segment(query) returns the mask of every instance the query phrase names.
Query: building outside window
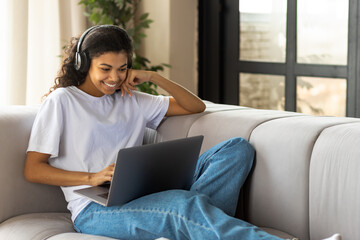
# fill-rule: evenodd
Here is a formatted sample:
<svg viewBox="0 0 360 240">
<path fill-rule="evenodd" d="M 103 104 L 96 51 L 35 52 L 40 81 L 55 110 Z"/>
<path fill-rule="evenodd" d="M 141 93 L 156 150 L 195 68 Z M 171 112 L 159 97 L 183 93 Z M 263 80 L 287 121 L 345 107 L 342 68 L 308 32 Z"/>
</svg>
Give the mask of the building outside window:
<svg viewBox="0 0 360 240">
<path fill-rule="evenodd" d="M 239 0 L 239 60 L 254 64 L 263 62 L 272 63 L 287 63 L 287 28 L 291 27 L 296 29 L 295 45 L 297 49 L 288 49 L 296 52 L 295 64 L 312 65 L 347 66 L 348 52 L 348 23 L 349 1 L 339 0 L 305 0 L 297 1 L 296 9 L 297 15 L 296 21 L 288 22 L 287 12 L 288 8 L 286 0 Z M 308 114 L 319 115 L 346 116 L 347 79 L 339 78 L 308 76 L 305 70 L 302 75 L 297 75 L 295 79 L 296 83 L 296 111 Z M 270 68 L 267 74 L 249 73 L 244 69 L 239 74 L 239 105 L 264 109 L 285 110 L 285 92 L 286 76 L 272 73 Z"/>
</svg>

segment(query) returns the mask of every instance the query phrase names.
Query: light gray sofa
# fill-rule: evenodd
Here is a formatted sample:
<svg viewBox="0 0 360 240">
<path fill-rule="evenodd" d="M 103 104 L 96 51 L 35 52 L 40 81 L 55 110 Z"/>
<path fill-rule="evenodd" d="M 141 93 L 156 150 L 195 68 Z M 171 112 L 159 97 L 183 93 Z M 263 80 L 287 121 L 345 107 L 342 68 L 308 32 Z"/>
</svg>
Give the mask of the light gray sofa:
<svg viewBox="0 0 360 240">
<path fill-rule="evenodd" d="M 207 103 L 207 109 L 204 113 L 186 116 L 171 117 L 164 120 L 157 131 L 148 131 L 144 139 L 145 143 L 157 142 L 201 134 L 205 135 L 202 152 L 219 142 L 235 136 L 249 140 L 256 150 L 256 163 L 240 195 L 237 216 L 282 237 L 297 237 L 303 240 L 313 239 L 317 240 L 331 235 L 337 232 L 342 234 L 344 240 L 360 239 L 360 118 L 317 117 L 289 112 L 253 109 L 235 106 Z M 66 208 L 66 204 L 60 188 L 26 182 L 23 175 L 25 154 L 31 129 L 38 107 L 22 106 L 0 107 L 0 239 L 12 240 L 33 239 L 48 239 L 52 240 L 69 239 L 110 239 L 75 233 Z"/>
</svg>

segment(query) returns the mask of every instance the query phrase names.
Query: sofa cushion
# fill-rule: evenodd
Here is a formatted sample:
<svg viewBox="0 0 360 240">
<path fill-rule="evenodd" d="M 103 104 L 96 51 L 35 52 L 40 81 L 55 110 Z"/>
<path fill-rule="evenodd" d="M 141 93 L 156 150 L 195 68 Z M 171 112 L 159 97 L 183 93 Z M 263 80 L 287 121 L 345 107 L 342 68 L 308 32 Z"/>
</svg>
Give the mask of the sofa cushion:
<svg viewBox="0 0 360 240">
<path fill-rule="evenodd" d="M 24 173 L 24 167 L 27 147 L 32 126 L 34 120 L 37 112 L 38 107 L 20 106 L 0 107 L 0 152 L 1 154 L 0 169 L 2 169 L 0 176 L 0 181 L 7 184 L 1 184 L 0 189 L 1 194 L 0 203 L 0 222 L 1 222 L 14 216 L 18 216 L 26 213 L 43 212 L 66 212 L 66 202 L 60 187 L 30 183 L 25 180 Z"/>
<path fill-rule="evenodd" d="M 270 234 L 277 236 L 284 239 L 291 239 L 295 238 L 295 237 L 287 233 L 271 228 L 262 227 L 260 228 Z"/>
<path fill-rule="evenodd" d="M 53 240 L 114 240 L 114 238 L 84 234 L 79 233 L 75 232 L 71 218 L 70 213 L 33 213 L 18 216 L 7 220 L 0 224 L 0 239 L 13 240 L 46 240 L 44 239 Z M 168 240 L 165 238 L 159 238 L 156 240 Z"/>
<path fill-rule="evenodd" d="M 188 136 L 189 129 L 196 120 L 204 116 L 218 112 L 230 111 L 247 109 L 249 108 L 238 106 L 232 105 L 216 104 L 205 101 L 206 107 L 205 112 L 194 114 L 181 116 L 167 117 L 166 120 L 161 123 L 157 130 L 156 135 L 150 142 L 156 142 L 172 140 L 179 138 L 184 138 Z"/>
<path fill-rule="evenodd" d="M 96 236 L 87 234 L 71 233 L 62 233 L 49 238 L 46 240 L 114 240 L 114 238 L 105 237 L 101 236 Z"/>
<path fill-rule="evenodd" d="M 337 232 L 342 234 L 343 239 L 360 239 L 360 213 L 359 209 L 360 197 L 360 123 L 355 123 L 351 124 L 344 124 L 325 129 L 319 137 L 315 145 L 311 159 L 310 178 L 310 233 L 311 239 L 320 239 Z"/>
<path fill-rule="evenodd" d="M 248 179 L 247 190 L 245 194 L 245 211 L 246 220 L 258 226 L 264 226 L 282 230 L 302 239 L 309 239 L 309 181 L 310 161 L 314 145 L 322 131 L 333 126 L 340 125 L 351 122 L 359 122 L 359 119 L 327 117 L 299 116 L 280 118 L 263 123 L 253 130 L 250 137 L 250 142 L 254 147 L 256 151 L 256 158 L 254 170 Z M 326 233 L 327 237 L 331 232 Z"/>
<path fill-rule="evenodd" d="M 73 227 L 72 220 L 71 222 L 70 214 L 66 213 L 35 213 L 31 214 L 27 214 L 15 217 L 8 220 L 0 224 L 0 233 L 1 239 L 14 240 L 42 240 L 46 239 L 57 240 L 86 240 L 84 239 L 93 240 L 111 240 L 115 239 L 113 238 L 84 234 L 76 233 Z"/>
<path fill-rule="evenodd" d="M 113 240 L 113 238 L 76 233 L 73 228 L 73 225 L 70 218 L 70 214 L 66 213 L 35 213 L 31 214 L 27 214 L 11 218 L 0 224 L 0 233 L 1 239 L 14 240 L 46 240 L 44 239 L 51 240 Z M 293 238 L 293 236 L 275 229 L 267 228 L 261 228 L 271 234 L 284 238 L 289 239 Z M 159 238 L 156 240 L 166 240 L 166 238 Z"/>
<path fill-rule="evenodd" d="M 258 110 L 246 108 L 241 108 L 231 111 L 225 111 L 213 112 L 196 119 L 190 128 L 188 136 L 204 135 L 204 141 L 202 147 L 201 154 L 213 146 L 223 141 L 233 137 L 241 137 L 248 140 L 253 130 L 259 125 L 265 122 L 275 119 L 289 117 L 299 116 L 301 114 L 290 112 L 266 110 Z"/>
<path fill-rule="evenodd" d="M 35 213 L 31 214 L 27 214 L 18 216 L 7 220 L 0 224 L 0 233 L 1 239 L 14 240 L 30 239 L 35 240 L 42 240 L 61 233 L 68 232 L 74 232 L 73 225 L 70 218 L 70 214 L 66 213 Z"/>
<path fill-rule="evenodd" d="M 71 233 L 62 233 L 64 234 L 59 234 L 49 238 L 46 240 L 114 240 L 114 238 L 105 237 L 101 236 L 96 236 L 87 234 Z M 158 238 L 154 240 L 167 240 L 169 239 L 163 238 Z"/>
</svg>

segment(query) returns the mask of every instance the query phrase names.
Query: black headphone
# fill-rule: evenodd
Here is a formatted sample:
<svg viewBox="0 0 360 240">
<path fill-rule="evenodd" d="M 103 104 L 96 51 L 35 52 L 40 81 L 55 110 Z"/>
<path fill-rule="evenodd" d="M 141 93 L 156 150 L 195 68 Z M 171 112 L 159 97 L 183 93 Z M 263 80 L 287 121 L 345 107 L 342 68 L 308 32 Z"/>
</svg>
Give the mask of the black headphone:
<svg viewBox="0 0 360 240">
<path fill-rule="evenodd" d="M 94 29 L 99 28 L 103 25 L 97 25 L 99 26 L 95 26 L 91 27 L 84 32 L 81 36 L 78 42 L 77 46 L 77 50 L 75 54 L 74 68 L 78 71 L 82 72 L 86 72 L 89 68 L 90 66 L 90 62 L 86 54 L 86 52 L 81 52 L 81 45 L 84 40 L 84 39 L 88 33 Z"/>
<path fill-rule="evenodd" d="M 91 60 L 88 57 L 85 51 L 81 52 L 81 45 L 83 42 L 86 36 L 93 30 L 99 28 L 111 28 L 116 29 L 121 32 L 127 34 L 125 30 L 115 25 L 97 25 L 91 27 L 84 32 L 81 36 L 78 42 L 75 55 L 74 68 L 78 71 L 84 73 L 88 71 L 90 67 Z M 131 60 L 126 67 L 131 68 Z"/>
<path fill-rule="evenodd" d="M 78 71 L 82 72 L 83 73 L 87 72 L 90 67 L 91 60 L 88 57 L 85 51 L 81 52 L 81 47 L 82 43 L 87 35 L 93 30 L 99 28 L 111 28 L 116 29 L 121 32 L 124 33 L 124 32 L 127 34 L 125 30 L 115 25 L 97 25 L 91 27 L 84 32 L 81 36 L 78 42 L 77 46 L 77 50 L 75 54 L 74 64 L 74 68 Z M 127 67 L 131 69 L 131 60 Z"/>
</svg>

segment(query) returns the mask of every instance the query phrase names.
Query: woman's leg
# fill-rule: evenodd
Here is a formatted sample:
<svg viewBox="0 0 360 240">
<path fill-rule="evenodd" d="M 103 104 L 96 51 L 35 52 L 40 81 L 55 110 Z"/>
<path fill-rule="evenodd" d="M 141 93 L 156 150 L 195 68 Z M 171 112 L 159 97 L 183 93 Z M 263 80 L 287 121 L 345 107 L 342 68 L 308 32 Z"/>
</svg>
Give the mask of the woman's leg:
<svg viewBox="0 0 360 240">
<path fill-rule="evenodd" d="M 226 212 L 229 216 L 234 216 L 236 209 L 240 190 L 248 175 L 251 169 L 254 157 L 254 149 L 247 141 L 241 138 L 233 138 L 220 143 L 211 148 L 200 156 L 197 166 L 191 191 L 204 194 L 209 197 L 214 205 Z"/>
<path fill-rule="evenodd" d="M 157 193 L 140 198 L 120 207 L 105 207 L 92 203 L 79 214 L 75 222 L 75 227 L 79 232 L 106 236 L 123 239 L 154 239 L 158 237 L 166 237 L 173 240 L 180 239 L 249 239 L 256 239 L 277 240 L 281 238 L 273 236 L 250 224 L 227 215 L 234 214 L 240 189 L 246 178 L 251 168 L 254 156 L 254 150 L 248 142 L 240 138 L 234 138 L 219 144 L 204 153 L 199 159 L 191 191 L 174 190 Z"/>
<path fill-rule="evenodd" d="M 93 202 L 79 214 L 75 221 L 75 229 L 80 232 L 84 233 L 107 236 L 120 239 L 154 239 L 160 237 L 165 237 L 172 240 L 193 239 L 213 239 L 230 240 L 234 239 L 279 240 L 280 238 L 272 236 L 262 231 L 258 228 L 241 220 L 229 216 L 220 209 L 211 204 L 212 201 L 206 195 L 197 193 L 193 191 L 172 190 L 153 194 L 137 199 L 120 207 L 103 207 Z"/>
</svg>

